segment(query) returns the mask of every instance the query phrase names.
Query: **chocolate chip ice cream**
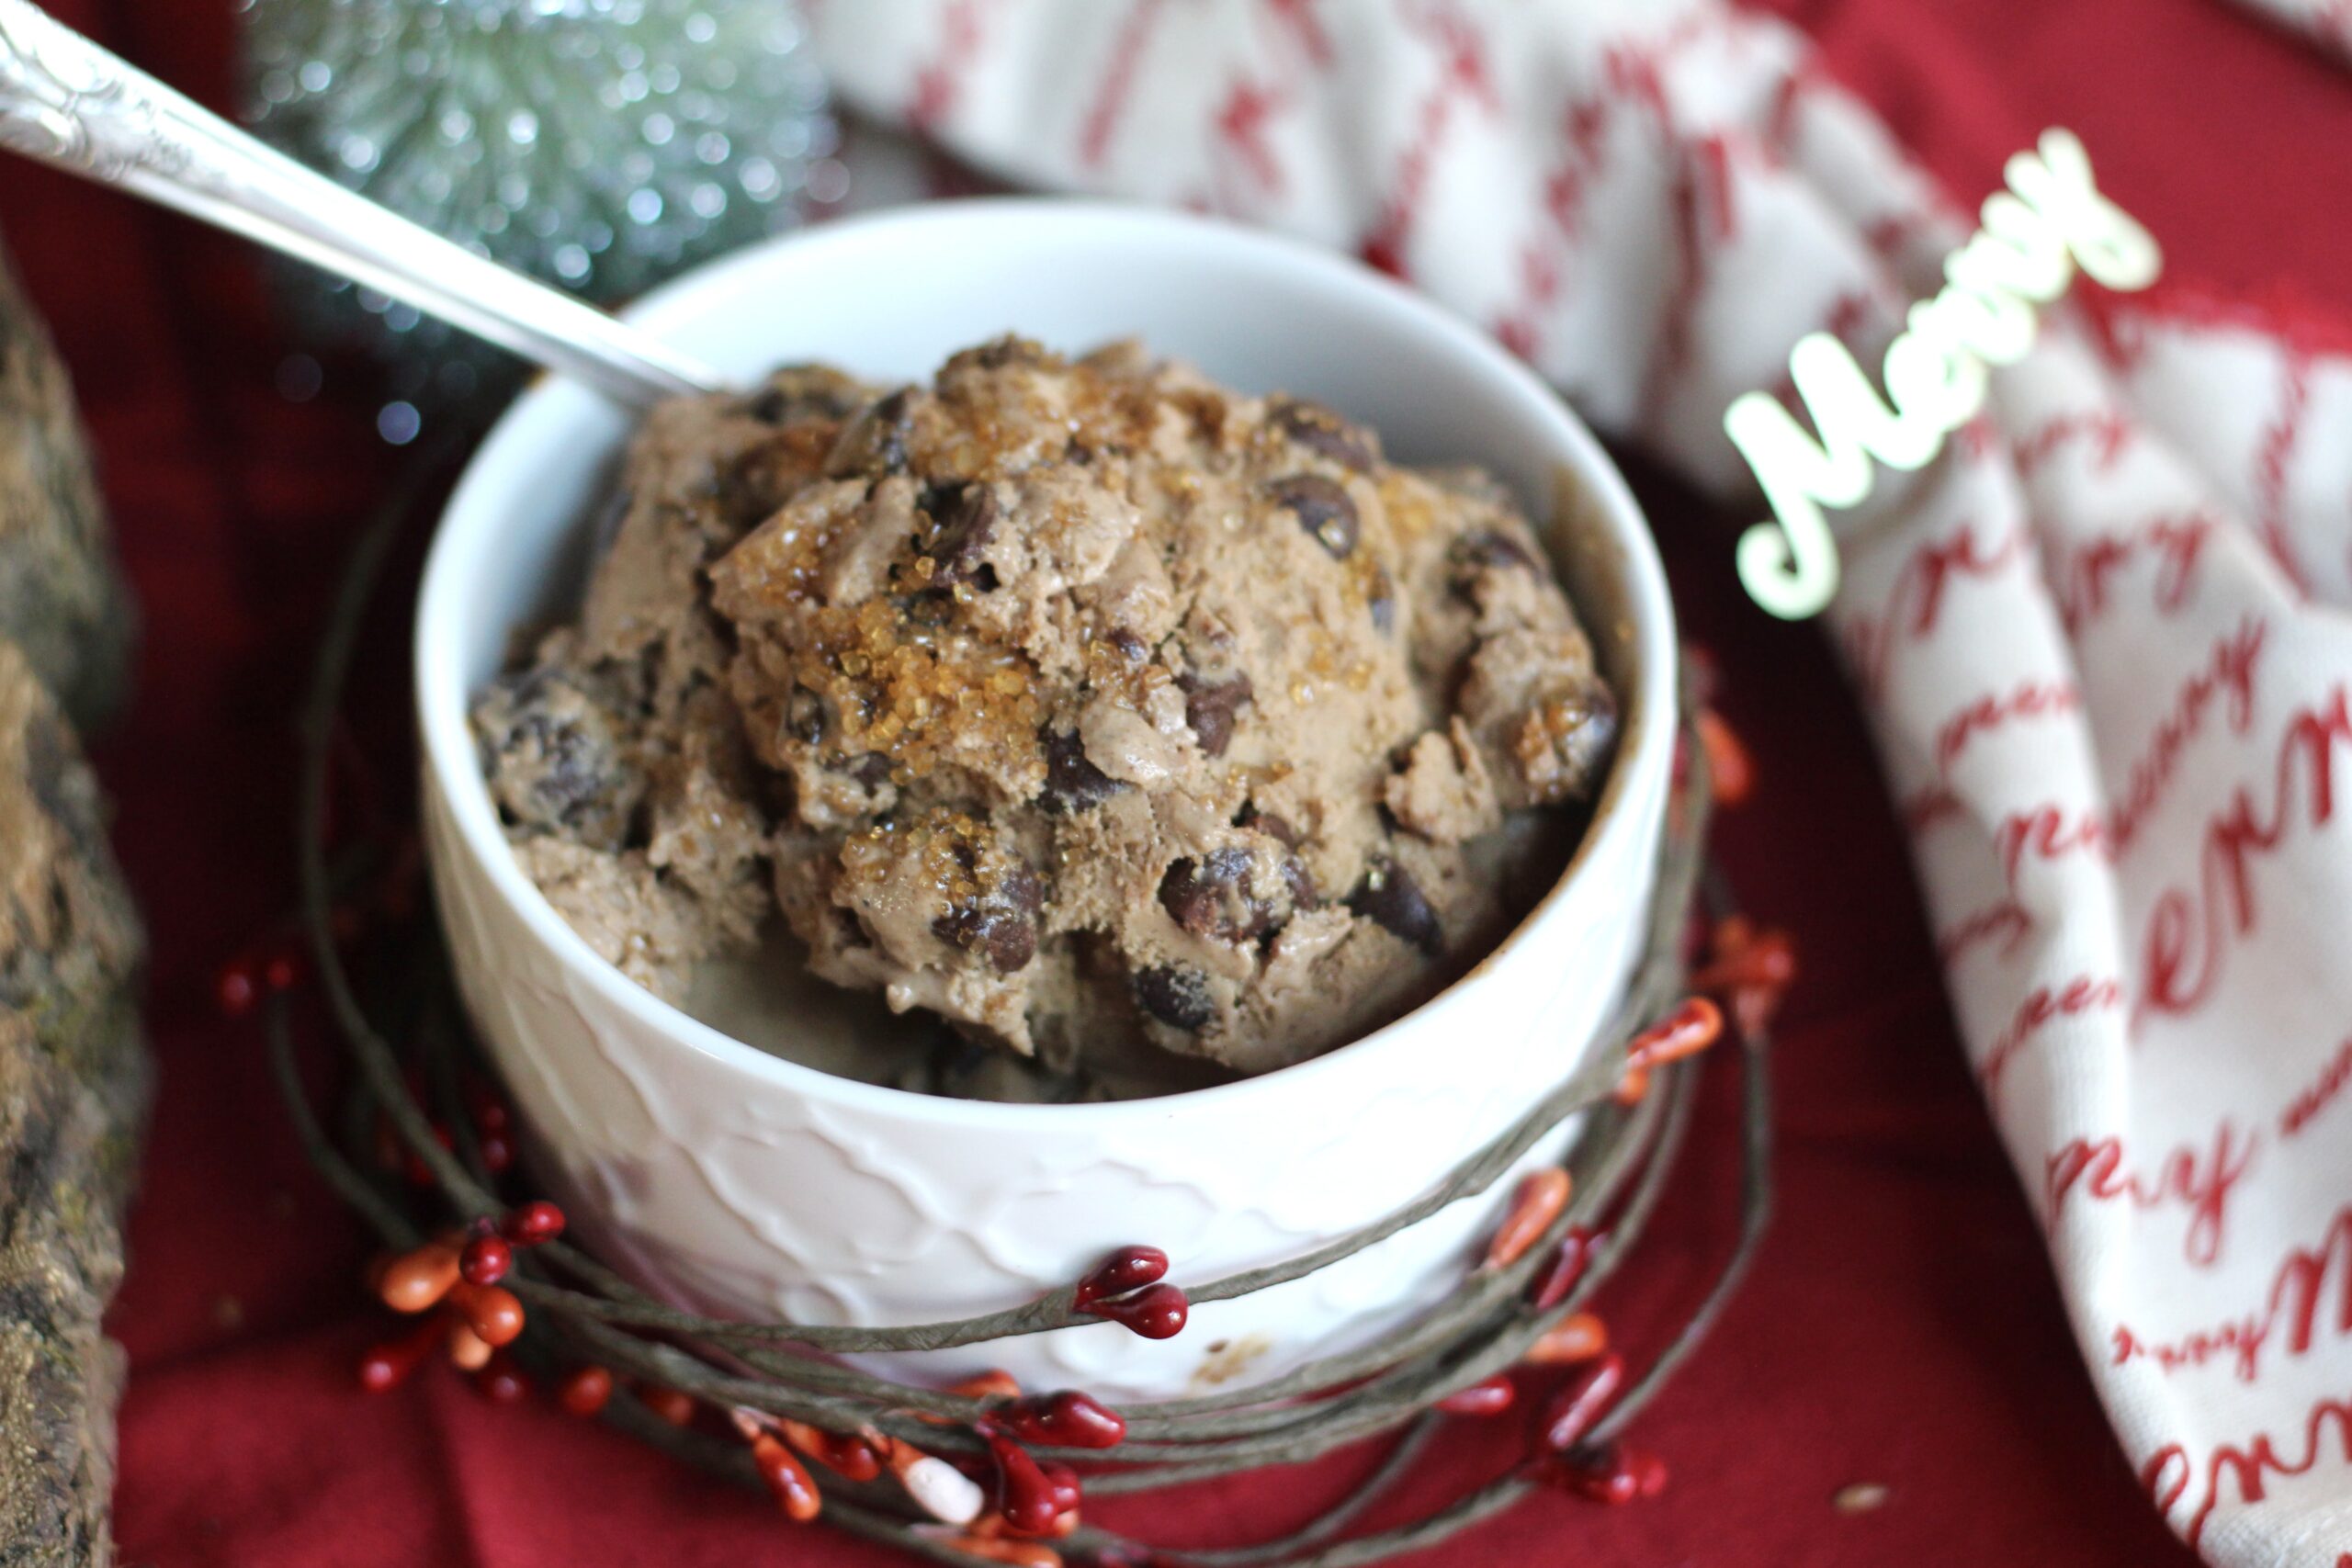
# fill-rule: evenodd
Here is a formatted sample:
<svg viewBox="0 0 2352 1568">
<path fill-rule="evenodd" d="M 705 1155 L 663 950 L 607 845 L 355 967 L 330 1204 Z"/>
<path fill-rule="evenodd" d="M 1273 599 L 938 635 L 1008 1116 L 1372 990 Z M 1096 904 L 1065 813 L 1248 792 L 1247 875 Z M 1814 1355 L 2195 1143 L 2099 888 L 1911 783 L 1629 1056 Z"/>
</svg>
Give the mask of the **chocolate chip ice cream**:
<svg viewBox="0 0 2352 1568">
<path fill-rule="evenodd" d="M 1476 471 L 1415 471 L 1385 461 L 1375 435 L 1313 402 L 1240 395 L 1124 344 L 1072 361 L 1008 338 L 953 356 L 927 387 L 868 388 L 824 368 L 782 371 L 753 397 L 678 400 L 655 412 L 635 443 L 582 615 L 482 694 L 474 715 L 492 788 L 524 866 L 583 936 L 635 978 L 675 998 L 703 960 L 749 949 L 775 913 L 806 945 L 811 970 L 1066 1073 L 1137 1042 L 1252 1073 L 1309 1057 L 1396 1016 L 1468 966 L 1510 924 L 1557 865 L 1611 754 L 1616 710 L 1575 615 L 1510 496 Z"/>
</svg>

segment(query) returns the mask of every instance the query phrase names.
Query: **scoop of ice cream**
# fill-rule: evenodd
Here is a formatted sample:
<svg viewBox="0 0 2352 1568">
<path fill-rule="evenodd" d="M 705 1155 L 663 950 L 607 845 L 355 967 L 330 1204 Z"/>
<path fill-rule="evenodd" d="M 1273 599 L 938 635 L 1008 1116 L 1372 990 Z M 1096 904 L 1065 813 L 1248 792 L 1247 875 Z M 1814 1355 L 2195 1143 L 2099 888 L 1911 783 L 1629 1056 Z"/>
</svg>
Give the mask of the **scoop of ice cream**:
<svg viewBox="0 0 2352 1568">
<path fill-rule="evenodd" d="M 930 384 L 877 391 L 821 372 L 787 372 L 756 399 L 687 401 L 660 411 L 633 449 L 617 529 L 577 631 L 560 634 L 477 709 L 495 793 L 526 858 L 576 925 L 607 930 L 659 911 L 662 961 L 639 969 L 660 984 L 691 955 L 749 939 L 769 891 L 821 976 L 922 1009 L 1057 1069 L 1136 1040 L 1250 1072 L 1300 1060 L 1391 1019 L 1467 966 L 1525 904 L 1502 871 L 1596 786 L 1614 737 L 1614 708 L 1575 616 L 1510 496 L 1476 473 L 1419 473 L 1385 461 L 1375 435 L 1310 402 L 1241 396 L 1125 345 L 1073 362 L 1010 338 L 952 357 Z M 597 908 L 580 908 L 583 854 L 627 886 Z"/>
</svg>

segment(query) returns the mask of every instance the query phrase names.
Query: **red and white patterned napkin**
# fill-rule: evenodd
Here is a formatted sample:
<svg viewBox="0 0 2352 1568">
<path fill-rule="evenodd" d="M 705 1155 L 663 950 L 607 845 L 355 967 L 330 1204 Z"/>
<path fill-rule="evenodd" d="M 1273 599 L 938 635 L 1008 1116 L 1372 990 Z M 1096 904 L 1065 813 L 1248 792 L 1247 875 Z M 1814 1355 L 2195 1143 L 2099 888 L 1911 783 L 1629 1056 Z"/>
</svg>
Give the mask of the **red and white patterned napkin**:
<svg viewBox="0 0 2352 1568">
<path fill-rule="evenodd" d="M 1830 613 L 1911 830 L 1974 1068 L 2043 1222 L 2077 1334 L 2125 1450 L 2168 1522 L 2216 1564 L 2335 1563 L 2352 1549 L 2352 354 L 2171 295 L 2160 310 L 2113 299 L 2056 315 L 1938 464 L 1841 519 L 1847 581 Z M 1783 24 L 1715 5 L 1594 0 L 1543 6 L 1439 0 L 831 0 L 809 8 L 820 55 L 846 99 L 1017 182 L 1208 209 L 1354 250 L 1490 326 L 1611 435 L 1639 441 L 1725 499 L 1758 504 L 1720 422 L 1736 394 L 1786 386 L 1788 351 L 1804 332 L 1829 330 L 1874 365 L 1909 305 L 1941 286 L 1940 261 L 1973 228 Z M 2258 0 L 2324 34 L 2331 0 Z"/>
</svg>

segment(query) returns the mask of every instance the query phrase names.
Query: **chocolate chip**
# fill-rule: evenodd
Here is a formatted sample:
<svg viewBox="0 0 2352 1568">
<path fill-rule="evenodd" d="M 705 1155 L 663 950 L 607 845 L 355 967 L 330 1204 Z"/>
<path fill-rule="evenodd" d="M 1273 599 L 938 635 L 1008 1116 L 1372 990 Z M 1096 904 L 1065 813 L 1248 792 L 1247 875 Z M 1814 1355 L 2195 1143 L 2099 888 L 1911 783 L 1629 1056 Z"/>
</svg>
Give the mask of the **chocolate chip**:
<svg viewBox="0 0 2352 1568">
<path fill-rule="evenodd" d="M 1128 662 L 1140 664 L 1147 660 L 1151 649 L 1141 637 L 1124 627 L 1113 629 L 1108 635 L 1107 640 Z"/>
<path fill-rule="evenodd" d="M 1319 475 L 1297 474 L 1275 481 L 1269 489 L 1277 502 L 1294 513 L 1300 527 L 1317 539 L 1332 557 L 1343 559 L 1352 553 L 1359 539 L 1360 525 L 1356 507 L 1345 490 L 1337 482 Z"/>
<path fill-rule="evenodd" d="M 565 831 L 597 848 L 616 848 L 628 832 L 645 784 L 628 758 L 624 734 L 614 714 L 571 671 L 541 667 L 502 677 L 486 692 L 474 715 L 494 796 L 508 821 L 529 829 Z"/>
<path fill-rule="evenodd" d="M 843 770 L 856 782 L 869 790 L 877 788 L 889 781 L 892 770 L 891 759 L 880 752 L 867 752 L 852 761 Z"/>
<path fill-rule="evenodd" d="M 1197 1032 L 1215 1018 L 1215 1003 L 1206 975 L 1187 965 L 1150 966 L 1133 975 L 1132 989 L 1137 1004 L 1152 1017 L 1168 1025 L 1188 1032 Z"/>
<path fill-rule="evenodd" d="M 1222 849 L 1212 849 L 1202 861 L 1178 861 L 1159 881 L 1159 907 L 1193 936 L 1212 936 L 1227 942 L 1246 942 L 1267 933 L 1286 913 L 1280 904 L 1251 887 L 1251 853 L 1237 845 Z"/>
<path fill-rule="evenodd" d="M 1501 569 L 1534 570 L 1537 564 L 1533 557 L 1514 538 L 1499 529 L 1484 529 L 1464 536 L 1453 543 L 1451 553 L 1457 563 L 1466 566 Z"/>
<path fill-rule="evenodd" d="M 1369 471 L 1378 457 L 1366 434 L 1324 406 L 1302 400 L 1286 400 L 1274 406 L 1272 422 L 1291 440 L 1343 467 L 1359 472 Z"/>
<path fill-rule="evenodd" d="M 1285 858 L 1281 867 L 1281 873 L 1294 910 L 1311 910 L 1320 906 L 1319 891 L 1306 864 L 1295 854 Z"/>
<path fill-rule="evenodd" d="M 1043 902 L 1043 886 L 1031 867 L 1016 860 L 991 880 L 971 902 L 934 919 L 931 929 L 941 939 L 968 953 L 979 953 L 997 972 L 1009 975 L 1021 969 L 1035 956 L 1038 942 L 1037 917 Z"/>
<path fill-rule="evenodd" d="M 1086 756 L 1077 732 L 1048 729 L 1040 736 L 1046 766 L 1046 776 L 1041 801 L 1048 813 L 1064 814 L 1094 808 L 1126 786 L 1102 772 Z"/>
<path fill-rule="evenodd" d="M 814 367 L 798 367 L 777 372 L 751 400 L 745 411 L 752 417 L 777 426 L 804 418 L 846 419 L 855 412 L 860 400 L 854 381 L 835 372 Z"/>
<path fill-rule="evenodd" d="M 1235 825 L 1272 837 L 1289 849 L 1296 849 L 1303 840 L 1303 836 L 1294 825 L 1279 815 L 1260 810 L 1254 805 L 1245 806 Z"/>
<path fill-rule="evenodd" d="M 1351 912 L 1369 919 L 1432 958 L 1442 949 L 1442 931 L 1435 911 L 1410 875 L 1391 861 L 1374 861 L 1362 882 L 1347 901 Z"/>
<path fill-rule="evenodd" d="M 1186 694 L 1186 718 L 1205 755 L 1222 757 L 1229 745 L 1238 706 L 1253 700 L 1253 685 L 1247 674 L 1238 674 L 1225 681 L 1209 681 L 1190 673 L 1180 678 L 1179 684 Z"/>
<path fill-rule="evenodd" d="M 933 519 L 937 530 L 925 551 L 937 564 L 933 581 L 945 587 L 967 581 L 982 592 L 993 591 L 998 584 L 994 569 L 982 556 L 995 531 L 1001 513 L 993 491 L 985 484 L 970 483 L 928 488 L 918 505 Z"/>
<path fill-rule="evenodd" d="M 1017 364 L 1044 366 L 1052 362 L 1052 356 L 1037 342 L 1009 334 L 990 341 L 969 352 L 971 362 L 983 369 L 997 370 Z"/>
<path fill-rule="evenodd" d="M 885 396 L 851 420 L 836 441 L 824 465 L 827 477 L 844 478 L 859 475 L 874 477 L 904 471 L 908 463 L 908 443 L 911 434 L 912 388 L 902 388 Z"/>
<path fill-rule="evenodd" d="M 548 726 L 535 718 L 526 726 L 548 765 L 534 783 L 534 794 L 552 817 L 569 824 L 595 810 L 608 786 L 601 742 L 572 723 Z"/>
</svg>

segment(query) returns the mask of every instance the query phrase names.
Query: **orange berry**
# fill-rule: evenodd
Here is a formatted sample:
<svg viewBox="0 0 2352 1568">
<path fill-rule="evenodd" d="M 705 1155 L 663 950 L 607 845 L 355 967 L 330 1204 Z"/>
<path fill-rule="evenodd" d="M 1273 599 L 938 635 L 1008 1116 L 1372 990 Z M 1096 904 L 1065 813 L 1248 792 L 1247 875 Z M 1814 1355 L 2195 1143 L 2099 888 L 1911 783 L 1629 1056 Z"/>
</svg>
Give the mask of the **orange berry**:
<svg viewBox="0 0 2352 1568">
<path fill-rule="evenodd" d="M 1524 1358 L 1529 1363 L 1543 1365 L 1578 1363 L 1593 1359 L 1608 1350 L 1609 1337 L 1604 1321 L 1591 1313 L 1581 1312 L 1569 1314 L 1544 1333 L 1532 1346 Z"/>
<path fill-rule="evenodd" d="M 476 1334 L 494 1348 L 510 1344 L 524 1331 L 525 1313 L 521 1302 L 512 1292 L 501 1286 L 479 1286 L 460 1280 L 449 1292 L 450 1301 Z"/>
<path fill-rule="evenodd" d="M 445 1242 L 435 1240 L 393 1258 L 386 1267 L 378 1283 L 378 1293 L 386 1305 L 398 1312 L 418 1314 L 438 1303 L 459 1280 L 459 1248 Z"/>
<path fill-rule="evenodd" d="M 1506 1268 L 1524 1255 L 1565 1209 L 1573 1185 L 1566 1168 L 1546 1167 L 1532 1172 L 1521 1180 L 1508 1214 L 1490 1243 L 1484 1265 L 1490 1269 Z"/>
<path fill-rule="evenodd" d="M 454 1321 L 449 1325 L 447 1343 L 450 1360 L 462 1371 L 478 1371 L 487 1366 L 494 1354 L 494 1348 L 463 1321 Z"/>
</svg>

